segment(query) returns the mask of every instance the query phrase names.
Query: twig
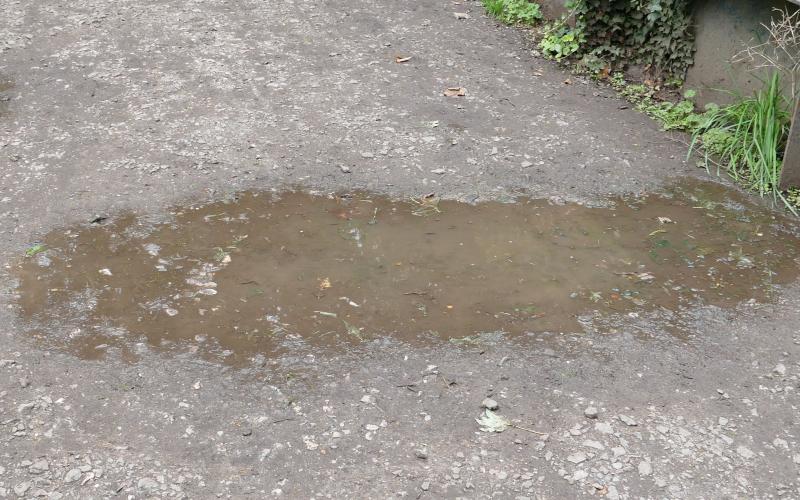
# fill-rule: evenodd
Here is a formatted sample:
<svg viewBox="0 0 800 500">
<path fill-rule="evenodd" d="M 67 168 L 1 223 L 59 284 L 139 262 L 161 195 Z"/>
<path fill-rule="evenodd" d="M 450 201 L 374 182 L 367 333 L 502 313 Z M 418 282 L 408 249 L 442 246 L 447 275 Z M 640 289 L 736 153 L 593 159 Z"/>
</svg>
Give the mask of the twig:
<svg viewBox="0 0 800 500">
<path fill-rule="evenodd" d="M 509 425 L 513 428 L 525 431 L 534 434 L 543 436 L 547 436 L 550 434 L 543 432 L 537 431 L 523 427 L 520 426 L 515 424 L 513 424 Z"/>
</svg>

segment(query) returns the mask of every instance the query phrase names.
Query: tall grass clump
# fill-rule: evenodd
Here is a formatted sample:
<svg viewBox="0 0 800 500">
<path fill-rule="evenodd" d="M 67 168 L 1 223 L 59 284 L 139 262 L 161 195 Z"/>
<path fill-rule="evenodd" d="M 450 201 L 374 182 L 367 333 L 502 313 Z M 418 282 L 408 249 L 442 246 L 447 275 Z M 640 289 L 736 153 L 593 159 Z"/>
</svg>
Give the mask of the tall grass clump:
<svg viewBox="0 0 800 500">
<path fill-rule="evenodd" d="M 701 145 L 705 148 L 706 166 L 709 162 L 709 154 L 717 155 L 721 159 L 721 164 L 734 179 L 763 196 L 770 195 L 789 204 L 779 189 L 782 160 L 790 125 L 789 103 L 781 92 L 780 75 L 776 72 L 765 83 L 764 87 L 752 97 L 743 99 L 724 107 L 712 107 L 704 113 L 698 127 L 693 131 L 690 150 L 690 154 Z"/>
</svg>

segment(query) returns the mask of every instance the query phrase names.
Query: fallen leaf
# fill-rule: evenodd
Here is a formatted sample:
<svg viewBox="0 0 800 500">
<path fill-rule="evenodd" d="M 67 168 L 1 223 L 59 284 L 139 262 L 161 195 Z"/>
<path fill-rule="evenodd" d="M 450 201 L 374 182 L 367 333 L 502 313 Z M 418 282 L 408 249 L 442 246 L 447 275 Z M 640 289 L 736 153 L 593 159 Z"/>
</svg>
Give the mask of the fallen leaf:
<svg viewBox="0 0 800 500">
<path fill-rule="evenodd" d="M 397 55 L 395 60 L 397 64 L 398 63 L 404 63 L 410 61 L 412 57 L 410 56 L 401 56 Z"/>
<path fill-rule="evenodd" d="M 26 257 L 32 257 L 46 250 L 45 246 L 41 244 L 35 244 L 27 249 L 25 253 Z"/>
<path fill-rule="evenodd" d="M 465 96 L 466 94 L 466 89 L 462 87 L 448 87 L 444 92 L 444 96 L 450 97 L 457 96 Z"/>
<path fill-rule="evenodd" d="M 481 417 L 475 419 L 479 425 L 482 432 L 496 432 L 498 433 L 502 432 L 511 426 L 511 422 L 503 416 L 499 415 L 492 411 L 487 409 Z"/>
</svg>

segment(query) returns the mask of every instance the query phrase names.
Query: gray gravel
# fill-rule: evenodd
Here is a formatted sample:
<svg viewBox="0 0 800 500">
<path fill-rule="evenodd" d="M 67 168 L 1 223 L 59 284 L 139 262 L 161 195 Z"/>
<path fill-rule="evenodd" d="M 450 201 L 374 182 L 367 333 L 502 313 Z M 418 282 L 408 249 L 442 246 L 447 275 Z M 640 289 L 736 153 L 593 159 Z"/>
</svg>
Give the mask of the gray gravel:
<svg viewBox="0 0 800 500">
<path fill-rule="evenodd" d="M 585 334 L 550 335 L 535 349 L 505 341 L 467 348 L 453 346 L 409 347 L 384 338 L 335 357 L 316 352 L 256 362 L 252 368 L 235 370 L 187 356 L 168 358 L 141 346 L 142 360 L 132 366 L 112 354 L 104 361 L 83 361 L 20 335 L 9 307 L 0 309 L 0 498 L 230 498 L 255 497 L 567 498 L 603 495 L 608 498 L 800 498 L 797 399 L 800 352 L 800 286 L 777 293 L 775 305 L 743 304 L 736 311 L 697 307 L 684 312 L 691 336 L 674 337 L 646 318 L 624 320 L 613 329 L 589 325 Z M 206 1 L 0 1 L 0 75 L 13 81 L 0 115 L 0 251 L 7 262 L 47 230 L 130 209 L 153 214 L 181 200 L 214 198 L 241 188 L 279 189 L 290 185 L 326 191 L 363 188 L 404 196 L 433 192 L 466 200 L 506 199 L 520 192 L 563 201 L 603 202 L 605 195 L 655 189 L 674 177 L 698 172 L 682 162 L 686 150 L 608 92 L 533 57 L 523 34 L 485 19 L 477 2 L 315 1 Z M 498 433 L 481 432 L 475 422 L 488 395 L 514 426 Z M 444 88 L 466 87 L 466 96 L 445 98 Z M 1 277 L 6 302 L 15 283 Z M 396 55 L 412 56 L 407 63 L 395 63 Z"/>
</svg>

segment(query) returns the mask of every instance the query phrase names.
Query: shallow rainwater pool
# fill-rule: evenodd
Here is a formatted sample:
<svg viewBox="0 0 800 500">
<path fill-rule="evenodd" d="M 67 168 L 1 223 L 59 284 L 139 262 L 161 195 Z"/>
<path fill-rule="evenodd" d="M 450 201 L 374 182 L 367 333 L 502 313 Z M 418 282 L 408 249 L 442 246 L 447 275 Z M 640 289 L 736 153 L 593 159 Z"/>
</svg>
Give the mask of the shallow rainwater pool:
<svg viewBox="0 0 800 500">
<path fill-rule="evenodd" d="M 475 205 L 432 199 L 397 201 L 362 193 L 328 197 L 297 193 L 244 193 L 225 201 L 176 209 L 162 220 L 130 215 L 52 232 L 16 264 L 19 316 L 33 335 L 89 358 L 101 357 L 108 348 L 131 354 L 136 344 L 165 349 L 191 350 L 238 365 L 259 354 L 268 357 L 300 345 L 341 347 L 386 335 L 413 342 L 467 342 L 481 334 L 502 332 L 510 336 L 535 337 L 537 332 L 582 332 L 579 318 L 596 315 L 627 314 L 662 308 L 672 311 L 696 302 L 730 307 L 745 299 L 768 300 L 773 287 L 797 277 L 798 240 L 785 229 L 788 222 L 744 201 L 738 194 L 716 184 L 684 183 L 661 195 L 617 199 L 611 209 L 533 200 Z"/>
</svg>

